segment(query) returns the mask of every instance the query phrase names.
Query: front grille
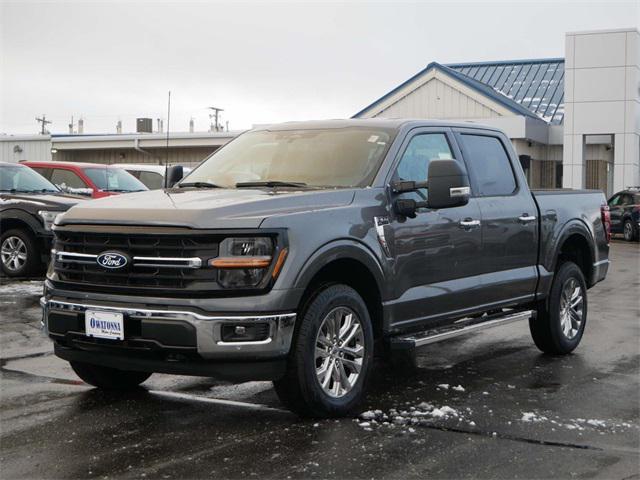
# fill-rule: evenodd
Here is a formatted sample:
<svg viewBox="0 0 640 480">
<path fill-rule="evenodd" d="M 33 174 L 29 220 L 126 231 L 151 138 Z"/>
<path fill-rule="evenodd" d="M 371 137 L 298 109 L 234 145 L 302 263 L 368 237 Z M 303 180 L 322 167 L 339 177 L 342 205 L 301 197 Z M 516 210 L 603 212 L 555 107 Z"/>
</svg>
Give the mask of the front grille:
<svg viewBox="0 0 640 480">
<path fill-rule="evenodd" d="M 69 283 L 111 287 L 124 287 L 165 290 L 182 289 L 209 290 L 218 289 L 215 270 L 203 268 L 180 268 L 174 265 L 158 266 L 153 262 L 146 261 L 147 265 L 133 263 L 124 268 L 115 270 L 104 268 L 90 257 L 108 251 L 122 252 L 132 258 L 140 257 L 148 259 L 160 257 L 169 259 L 200 258 L 203 264 L 208 260 L 218 255 L 218 246 L 221 239 L 218 235 L 194 233 L 167 234 L 151 230 L 143 233 L 120 233 L 84 232 L 61 230 L 55 232 L 54 248 L 56 252 L 66 252 L 89 255 L 87 261 L 78 261 L 63 255 L 55 255 L 54 260 L 54 270 L 59 281 Z"/>
</svg>

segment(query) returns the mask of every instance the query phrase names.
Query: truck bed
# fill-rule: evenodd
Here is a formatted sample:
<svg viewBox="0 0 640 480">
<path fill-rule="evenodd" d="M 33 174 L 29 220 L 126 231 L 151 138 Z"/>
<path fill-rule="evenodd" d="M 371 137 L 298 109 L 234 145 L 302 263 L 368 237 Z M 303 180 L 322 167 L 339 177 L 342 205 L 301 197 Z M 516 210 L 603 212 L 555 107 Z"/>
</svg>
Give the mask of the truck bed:
<svg viewBox="0 0 640 480">
<path fill-rule="evenodd" d="M 590 244 L 596 249 L 593 253 L 594 263 L 596 265 L 608 262 L 608 244 L 605 231 L 601 217 L 601 206 L 606 205 L 606 198 L 603 192 L 599 190 L 582 190 L 563 189 L 559 190 L 532 190 L 532 194 L 538 208 L 540 240 L 539 245 L 539 263 L 549 272 L 553 272 L 559 243 L 571 235 L 572 226 L 579 222 L 586 226 L 593 240 Z M 594 278 L 587 279 L 587 283 L 591 285 L 600 280 L 600 268 L 594 268 Z M 541 272 L 541 282 L 546 272 Z"/>
</svg>

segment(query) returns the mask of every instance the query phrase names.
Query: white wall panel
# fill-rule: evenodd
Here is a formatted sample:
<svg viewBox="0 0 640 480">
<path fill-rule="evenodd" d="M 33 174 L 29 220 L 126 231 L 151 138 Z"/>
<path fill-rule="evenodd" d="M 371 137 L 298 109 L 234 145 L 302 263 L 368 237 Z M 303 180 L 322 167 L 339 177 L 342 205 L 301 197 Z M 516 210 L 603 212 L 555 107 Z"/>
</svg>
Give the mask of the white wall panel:
<svg viewBox="0 0 640 480">
<path fill-rule="evenodd" d="M 608 67 L 613 66 L 622 66 L 626 64 L 626 40 L 627 32 L 609 32 L 605 33 L 597 33 L 579 34 L 575 35 L 575 49 L 574 68 Z"/>
<path fill-rule="evenodd" d="M 403 97 L 376 115 L 377 117 L 398 118 L 438 118 L 442 119 L 463 118 L 491 118 L 500 117 L 499 113 L 438 79 L 433 78 L 407 95 Z"/>
<path fill-rule="evenodd" d="M 572 74 L 567 77 L 573 77 L 574 85 L 572 99 L 567 97 L 567 101 L 583 102 L 588 101 L 616 101 L 625 99 L 625 67 L 605 67 L 607 68 L 587 69 L 581 69 L 571 70 Z"/>
</svg>

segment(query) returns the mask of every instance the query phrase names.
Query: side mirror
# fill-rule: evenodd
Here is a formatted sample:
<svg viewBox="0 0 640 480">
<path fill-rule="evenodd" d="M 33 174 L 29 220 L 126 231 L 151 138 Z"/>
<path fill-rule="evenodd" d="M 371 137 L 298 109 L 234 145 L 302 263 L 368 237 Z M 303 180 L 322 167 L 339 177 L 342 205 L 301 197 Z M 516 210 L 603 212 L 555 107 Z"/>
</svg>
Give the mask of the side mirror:
<svg viewBox="0 0 640 480">
<path fill-rule="evenodd" d="M 183 178 L 184 174 L 184 170 L 182 166 L 178 165 L 174 165 L 167 168 L 165 183 L 166 187 L 172 187 L 179 181 Z"/>
<path fill-rule="evenodd" d="M 467 205 L 470 195 L 470 189 L 468 176 L 459 163 L 454 160 L 433 160 L 429 163 L 427 184 L 428 194 L 428 198 L 427 203 L 429 208 L 439 209 Z"/>
</svg>

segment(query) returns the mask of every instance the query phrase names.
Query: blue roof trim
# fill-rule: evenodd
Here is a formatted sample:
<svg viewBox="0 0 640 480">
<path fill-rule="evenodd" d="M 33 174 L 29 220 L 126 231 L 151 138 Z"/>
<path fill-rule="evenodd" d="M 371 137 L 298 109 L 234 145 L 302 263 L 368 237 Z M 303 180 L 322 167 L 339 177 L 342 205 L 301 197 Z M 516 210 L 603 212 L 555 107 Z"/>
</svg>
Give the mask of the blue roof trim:
<svg viewBox="0 0 640 480">
<path fill-rule="evenodd" d="M 445 64 L 445 66 L 452 68 L 460 68 L 478 66 L 508 65 L 534 64 L 555 63 L 564 63 L 565 59 L 561 57 L 556 58 L 532 59 L 490 61 L 474 62 L 469 62 Z"/>
<path fill-rule="evenodd" d="M 436 68 L 453 77 L 468 86 L 485 95 L 514 112 L 534 118 L 541 119 L 524 107 L 504 95 L 499 93 L 492 88 L 447 66 L 432 61 L 428 66 L 400 85 L 352 116 L 351 118 L 357 118 L 363 113 L 392 96 L 396 93 L 431 69 Z"/>
</svg>

